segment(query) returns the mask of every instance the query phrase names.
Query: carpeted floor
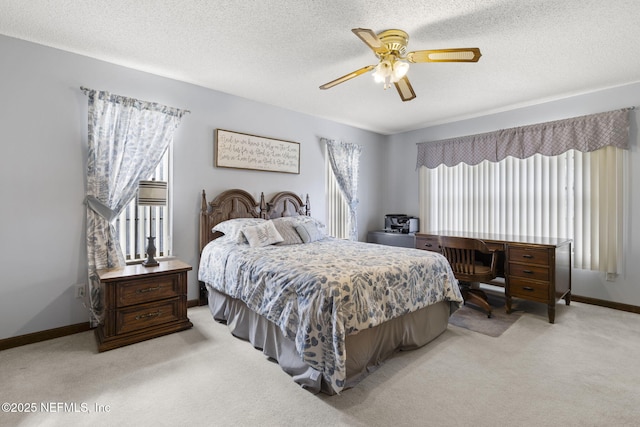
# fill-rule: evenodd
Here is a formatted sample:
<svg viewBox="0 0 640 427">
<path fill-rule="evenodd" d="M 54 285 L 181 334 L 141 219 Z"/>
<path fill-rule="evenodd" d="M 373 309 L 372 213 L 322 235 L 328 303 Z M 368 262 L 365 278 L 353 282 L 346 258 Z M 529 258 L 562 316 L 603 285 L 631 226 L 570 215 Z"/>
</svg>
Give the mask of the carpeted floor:
<svg viewBox="0 0 640 427">
<path fill-rule="evenodd" d="M 397 354 L 357 386 L 336 396 L 313 395 L 298 387 L 288 375 L 245 342 L 231 336 L 226 326 L 215 323 L 206 307 L 192 308 L 188 314 L 194 325 L 193 329 L 99 354 L 92 331 L 12 349 L 0 351 L 0 393 L 2 402 L 14 402 L 21 412 L 0 412 L 0 425 L 5 426 L 259 426 L 303 425 L 308 426 L 581 426 L 636 426 L 640 417 L 640 372 L 637 368 L 640 351 L 640 315 L 573 302 L 570 306 L 558 305 L 555 325 L 548 323 L 544 304 L 527 311 L 498 338 L 453 326 L 424 348 Z"/>
</svg>

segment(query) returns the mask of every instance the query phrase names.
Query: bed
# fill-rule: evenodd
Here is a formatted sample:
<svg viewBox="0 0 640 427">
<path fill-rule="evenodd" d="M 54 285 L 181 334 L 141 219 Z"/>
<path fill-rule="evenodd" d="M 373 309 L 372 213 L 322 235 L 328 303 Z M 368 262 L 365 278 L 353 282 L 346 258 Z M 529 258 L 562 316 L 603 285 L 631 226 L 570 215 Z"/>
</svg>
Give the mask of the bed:
<svg viewBox="0 0 640 427">
<path fill-rule="evenodd" d="M 335 394 L 354 386 L 396 352 L 424 346 L 446 330 L 449 317 L 462 301 L 457 282 L 446 259 L 438 253 L 343 240 L 327 237 L 322 223 L 311 216 L 309 200 L 290 192 L 279 192 L 267 202 L 263 193 L 258 202 L 247 191 L 236 189 L 223 192 L 208 203 L 203 190 L 200 217 L 200 258 L 198 278 L 207 293 L 208 304 L 214 319 L 227 325 L 234 336 L 246 340 L 276 362 L 304 388 L 315 393 Z"/>
</svg>

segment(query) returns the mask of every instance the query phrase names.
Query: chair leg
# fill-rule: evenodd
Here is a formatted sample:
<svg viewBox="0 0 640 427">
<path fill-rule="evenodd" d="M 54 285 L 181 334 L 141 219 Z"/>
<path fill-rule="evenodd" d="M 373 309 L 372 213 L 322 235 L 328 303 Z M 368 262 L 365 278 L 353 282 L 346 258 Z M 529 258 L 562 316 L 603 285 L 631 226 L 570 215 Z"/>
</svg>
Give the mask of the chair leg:
<svg viewBox="0 0 640 427">
<path fill-rule="evenodd" d="M 483 291 L 479 289 L 475 289 L 464 285 L 462 292 L 463 298 L 465 303 L 470 302 L 476 305 L 485 310 L 490 318 L 492 314 L 492 308 L 489 304 L 487 295 Z"/>
</svg>

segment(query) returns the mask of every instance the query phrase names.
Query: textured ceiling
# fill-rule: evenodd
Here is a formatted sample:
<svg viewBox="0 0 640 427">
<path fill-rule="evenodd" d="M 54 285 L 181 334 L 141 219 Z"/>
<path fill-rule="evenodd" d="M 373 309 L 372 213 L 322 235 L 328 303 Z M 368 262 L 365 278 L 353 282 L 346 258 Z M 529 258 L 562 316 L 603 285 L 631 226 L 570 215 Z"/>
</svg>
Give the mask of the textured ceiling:
<svg viewBox="0 0 640 427">
<path fill-rule="evenodd" d="M 243 97 L 385 134 L 391 134 L 640 81 L 640 55 L 636 46 L 640 38 L 640 0 L 421 0 L 410 1 L 348 0 L 259 0 L 255 1 L 137 0 L 88 1 L 84 0 L 0 0 L 0 33 Z M 376 32 L 396 27 L 410 33 L 408 50 L 436 49 L 455 47 L 480 47 L 483 56 L 478 63 L 434 63 L 412 64 L 408 74 L 418 98 L 403 103 L 394 88 L 385 91 L 368 73 L 323 92 L 318 86 L 376 61 L 373 52 L 349 30 L 356 27 L 369 28 Z"/>
</svg>

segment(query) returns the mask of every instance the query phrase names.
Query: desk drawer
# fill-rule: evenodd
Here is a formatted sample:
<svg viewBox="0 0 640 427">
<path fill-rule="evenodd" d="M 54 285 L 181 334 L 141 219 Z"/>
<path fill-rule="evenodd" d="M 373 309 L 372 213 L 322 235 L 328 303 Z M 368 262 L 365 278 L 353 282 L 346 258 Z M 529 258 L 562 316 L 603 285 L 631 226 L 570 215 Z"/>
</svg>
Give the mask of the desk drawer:
<svg viewBox="0 0 640 427">
<path fill-rule="evenodd" d="M 442 252 L 439 243 L 439 236 L 422 236 L 420 237 L 416 237 L 416 248 L 426 250 L 437 252 Z"/>
<path fill-rule="evenodd" d="M 527 299 L 532 299 L 547 302 L 549 299 L 549 283 L 530 281 L 510 276 L 509 285 L 509 291 L 511 296 Z"/>
<path fill-rule="evenodd" d="M 522 264 L 516 263 L 509 263 L 509 273 L 512 278 L 513 276 L 545 281 L 550 281 L 550 269 L 547 267 L 543 267 L 539 266 Z"/>
<path fill-rule="evenodd" d="M 116 293 L 116 307 L 124 307 L 136 304 L 155 301 L 163 299 L 175 297 L 180 295 L 179 282 L 177 274 L 173 274 L 139 280 L 124 281 L 117 284 Z"/>
<path fill-rule="evenodd" d="M 528 264 L 546 265 L 550 265 L 549 250 L 541 248 L 531 248 L 515 246 L 509 246 L 508 251 L 508 260 L 511 262 L 524 262 Z"/>
<path fill-rule="evenodd" d="M 180 297 L 155 303 L 143 304 L 136 306 L 117 310 L 115 314 L 115 319 L 116 335 L 139 330 L 169 322 L 179 321 L 179 313 Z"/>
</svg>

